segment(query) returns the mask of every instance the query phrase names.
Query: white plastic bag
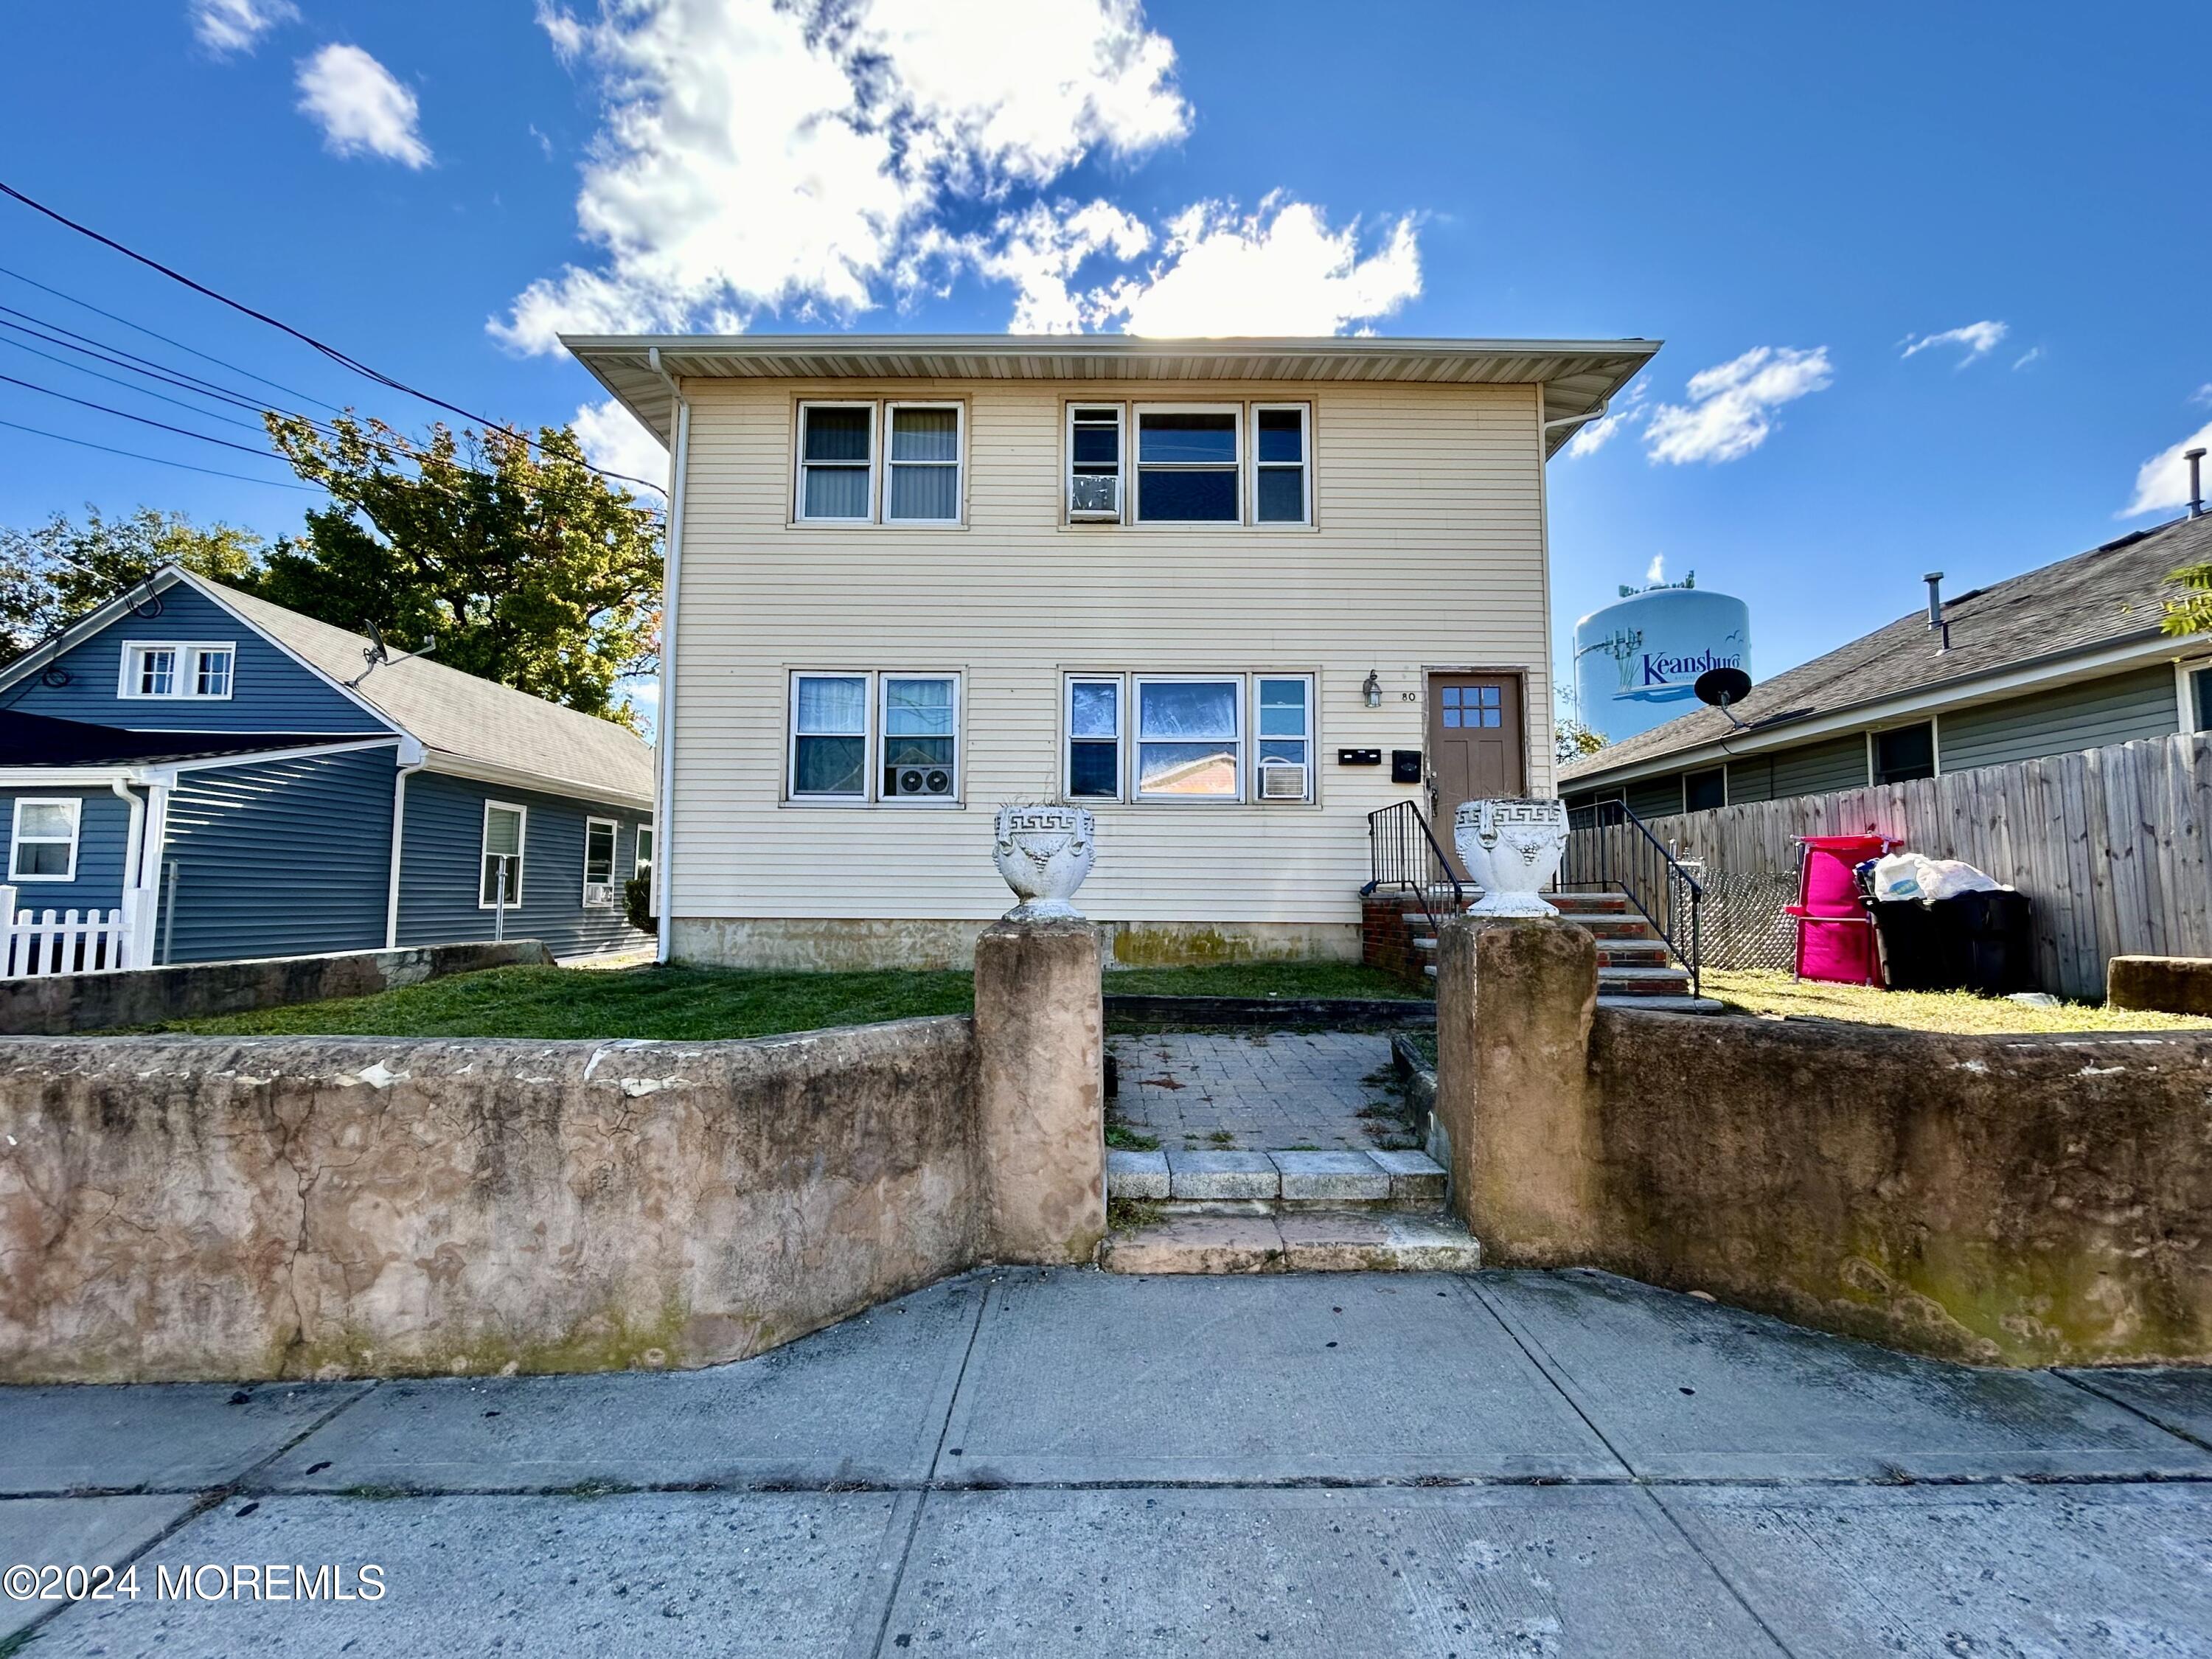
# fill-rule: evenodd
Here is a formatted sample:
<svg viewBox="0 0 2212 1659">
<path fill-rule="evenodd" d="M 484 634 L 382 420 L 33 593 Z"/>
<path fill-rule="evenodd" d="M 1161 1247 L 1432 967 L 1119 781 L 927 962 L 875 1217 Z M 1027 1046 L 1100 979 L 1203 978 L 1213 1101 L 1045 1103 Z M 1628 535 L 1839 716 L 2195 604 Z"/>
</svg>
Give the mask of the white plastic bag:
<svg viewBox="0 0 2212 1659">
<path fill-rule="evenodd" d="M 1928 903 L 1974 891 L 1999 890 L 2003 885 L 1976 867 L 1960 860 L 1929 859 L 1919 854 L 1905 852 L 1889 854 L 1875 861 L 1873 893 L 1878 901 L 1896 902 L 1916 900 Z"/>
</svg>

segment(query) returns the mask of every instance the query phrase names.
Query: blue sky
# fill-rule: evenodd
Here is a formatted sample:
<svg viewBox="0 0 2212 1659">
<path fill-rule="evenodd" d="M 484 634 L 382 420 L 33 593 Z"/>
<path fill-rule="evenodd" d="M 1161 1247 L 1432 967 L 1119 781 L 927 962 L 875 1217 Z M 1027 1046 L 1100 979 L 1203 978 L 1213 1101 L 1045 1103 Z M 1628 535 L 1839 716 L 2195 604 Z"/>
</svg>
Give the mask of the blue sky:
<svg viewBox="0 0 2212 1659">
<path fill-rule="evenodd" d="M 650 459 L 546 337 L 565 324 L 1002 331 L 1012 323 L 1219 333 L 1371 329 L 1388 335 L 1655 336 L 1668 342 L 1622 422 L 1550 468 L 1557 635 L 1653 564 L 1749 601 L 1757 673 L 1768 675 L 1915 607 L 1923 569 L 1943 568 L 1955 592 L 2172 516 L 2181 446 L 2212 424 L 2212 216 L 2204 210 L 2212 11 L 2201 5 L 1948 7 L 1151 3 L 1103 0 L 809 0 L 805 15 L 732 0 L 420 4 L 410 0 L 118 0 L 114 5 L 11 8 L 0 83 L 0 179 L 459 404 L 533 424 L 577 416 L 611 464 Z M 1 201 L 0 265 L 224 360 L 219 368 L 4 275 L 0 305 L 252 391 L 248 373 L 412 427 L 436 414 Z M 0 427 L 0 524 L 147 502 L 283 533 L 313 496 L 105 455 Z M 275 481 L 283 468 L 0 384 L 0 420 Z M 0 346 L 0 373 L 254 445 L 256 435 Z"/>
</svg>

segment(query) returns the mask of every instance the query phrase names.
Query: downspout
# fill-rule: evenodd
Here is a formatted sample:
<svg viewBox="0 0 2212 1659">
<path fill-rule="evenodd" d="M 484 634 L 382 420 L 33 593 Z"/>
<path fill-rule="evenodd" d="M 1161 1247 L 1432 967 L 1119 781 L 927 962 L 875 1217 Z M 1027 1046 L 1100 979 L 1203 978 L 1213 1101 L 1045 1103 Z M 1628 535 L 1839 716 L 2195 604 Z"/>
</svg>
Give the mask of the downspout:
<svg viewBox="0 0 2212 1659">
<path fill-rule="evenodd" d="M 665 549 L 659 705 L 656 724 L 657 786 L 655 792 L 653 882 L 657 926 L 656 960 L 665 964 L 672 956 L 672 847 L 671 828 L 673 772 L 678 605 L 680 588 L 683 509 L 686 483 L 690 408 L 678 381 L 664 368 L 658 347 L 648 347 L 648 365 L 669 388 L 674 411 L 674 436 L 671 449 L 671 481 Z"/>
<path fill-rule="evenodd" d="M 1609 398 L 1602 401 L 1592 410 L 1580 414 L 1544 420 L 1541 429 L 1547 434 L 1556 428 L 1565 426 L 1593 422 L 1606 417 L 1609 409 Z"/>
<path fill-rule="evenodd" d="M 118 908 L 123 910 L 128 931 L 128 948 L 125 954 L 125 965 L 134 968 L 149 964 L 152 957 L 150 928 L 142 896 L 141 881 L 146 806 L 126 776 L 111 779 L 111 791 L 125 802 L 130 811 Z"/>
<path fill-rule="evenodd" d="M 388 881 L 386 949 L 397 948 L 406 787 L 409 777 L 427 764 L 427 755 L 419 741 L 405 737 L 398 747 L 392 826 L 390 866 Z"/>
</svg>

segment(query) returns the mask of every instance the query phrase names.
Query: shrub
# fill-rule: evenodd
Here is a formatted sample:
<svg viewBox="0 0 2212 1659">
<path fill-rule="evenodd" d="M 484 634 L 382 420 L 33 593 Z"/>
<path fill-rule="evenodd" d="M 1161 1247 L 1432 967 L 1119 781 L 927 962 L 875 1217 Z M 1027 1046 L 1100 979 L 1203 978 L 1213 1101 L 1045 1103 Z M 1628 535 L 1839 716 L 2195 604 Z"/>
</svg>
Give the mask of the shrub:
<svg viewBox="0 0 2212 1659">
<path fill-rule="evenodd" d="M 631 927 L 646 933 L 657 934 L 657 919 L 652 913 L 652 880 L 650 870 L 635 874 L 624 885 L 624 905 L 627 920 Z"/>
</svg>

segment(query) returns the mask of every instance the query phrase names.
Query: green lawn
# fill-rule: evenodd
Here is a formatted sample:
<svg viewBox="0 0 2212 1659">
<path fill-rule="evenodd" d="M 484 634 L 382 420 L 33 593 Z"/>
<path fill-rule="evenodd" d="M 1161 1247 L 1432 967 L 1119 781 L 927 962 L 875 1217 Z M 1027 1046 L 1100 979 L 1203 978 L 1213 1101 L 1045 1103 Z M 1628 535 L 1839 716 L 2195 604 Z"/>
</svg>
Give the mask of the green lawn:
<svg viewBox="0 0 2212 1659">
<path fill-rule="evenodd" d="M 586 972 L 556 968 L 516 967 L 464 975 L 374 995 L 176 1023 L 161 1029 L 205 1036 L 332 1035 L 549 1038 L 633 1037 L 667 1042 L 738 1038 L 929 1015 L 967 1013 L 972 1007 L 972 977 L 964 971 L 783 972 L 650 967 Z M 1287 963 L 1114 971 L 1105 980 L 1109 993 L 1272 997 L 1363 997 L 1418 995 L 1395 981 L 1357 964 Z"/>
</svg>

